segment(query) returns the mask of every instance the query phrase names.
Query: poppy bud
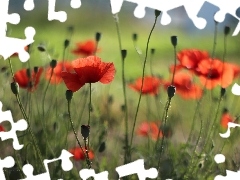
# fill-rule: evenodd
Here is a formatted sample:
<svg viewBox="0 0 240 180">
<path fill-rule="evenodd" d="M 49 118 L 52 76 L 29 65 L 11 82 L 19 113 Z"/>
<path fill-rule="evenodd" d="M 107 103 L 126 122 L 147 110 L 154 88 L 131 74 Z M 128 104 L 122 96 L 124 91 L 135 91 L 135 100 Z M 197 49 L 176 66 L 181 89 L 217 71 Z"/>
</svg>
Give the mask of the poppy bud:
<svg viewBox="0 0 240 180">
<path fill-rule="evenodd" d="M 57 62 L 54 58 L 50 63 L 50 67 L 53 69 L 56 67 L 57 63 Z"/>
<path fill-rule="evenodd" d="M 227 108 L 223 108 L 222 113 L 228 113 L 228 109 Z"/>
<path fill-rule="evenodd" d="M 138 37 L 138 34 L 134 33 L 133 33 L 132 37 L 133 41 L 137 41 Z"/>
<path fill-rule="evenodd" d="M 90 131 L 90 126 L 86 125 L 82 125 L 81 128 L 81 133 L 84 139 L 87 139 L 89 135 Z"/>
<path fill-rule="evenodd" d="M 226 26 L 224 28 L 224 35 L 228 35 L 230 31 L 230 27 Z"/>
<path fill-rule="evenodd" d="M 69 46 L 70 42 L 67 38 L 64 42 L 64 47 L 65 49 Z"/>
<path fill-rule="evenodd" d="M 31 70 L 28 68 L 26 71 L 27 77 L 30 78 L 31 76 Z"/>
<path fill-rule="evenodd" d="M 225 88 L 221 88 L 221 91 L 220 94 L 222 98 L 225 94 L 226 90 Z"/>
<path fill-rule="evenodd" d="M 161 11 L 157 10 L 155 10 L 155 17 L 157 18 L 161 13 Z"/>
<path fill-rule="evenodd" d="M 174 96 L 176 91 L 176 87 L 172 85 L 171 85 L 169 86 L 168 86 L 167 90 L 168 96 L 170 99 Z"/>
<path fill-rule="evenodd" d="M 34 68 L 34 73 L 36 74 L 37 73 L 39 68 L 36 66 Z"/>
<path fill-rule="evenodd" d="M 152 56 L 155 52 L 155 49 L 153 47 L 151 50 L 151 51 Z"/>
<path fill-rule="evenodd" d="M 100 152 L 100 153 L 104 151 L 106 149 L 106 145 L 105 142 L 102 142 L 100 145 L 98 152 Z"/>
<path fill-rule="evenodd" d="M 125 59 L 127 55 L 127 50 L 121 50 L 122 59 Z"/>
<path fill-rule="evenodd" d="M 69 101 L 71 101 L 73 94 L 74 93 L 70 90 L 67 90 L 65 96 L 66 94 L 66 99 Z"/>
<path fill-rule="evenodd" d="M 12 82 L 11 85 L 11 89 L 13 93 L 13 94 L 17 95 L 19 91 L 19 87 L 18 83 L 14 82 Z"/>
<path fill-rule="evenodd" d="M 177 36 L 171 36 L 171 42 L 174 47 L 177 45 Z"/>
<path fill-rule="evenodd" d="M 99 32 L 97 32 L 95 36 L 95 39 L 98 43 L 100 41 L 101 37 L 101 33 Z"/>
<path fill-rule="evenodd" d="M 40 52 L 45 52 L 46 50 L 44 46 L 42 45 L 40 45 L 37 47 Z"/>
</svg>

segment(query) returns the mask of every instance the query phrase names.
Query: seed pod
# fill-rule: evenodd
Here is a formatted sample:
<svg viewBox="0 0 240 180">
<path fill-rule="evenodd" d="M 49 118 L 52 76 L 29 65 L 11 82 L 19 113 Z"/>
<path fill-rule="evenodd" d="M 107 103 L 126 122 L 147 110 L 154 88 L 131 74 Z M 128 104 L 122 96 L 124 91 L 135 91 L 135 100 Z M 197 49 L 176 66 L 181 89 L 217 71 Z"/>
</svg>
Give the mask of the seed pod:
<svg viewBox="0 0 240 180">
<path fill-rule="evenodd" d="M 89 135 L 90 131 L 90 126 L 86 125 L 82 125 L 81 128 L 81 133 L 84 139 L 87 139 Z"/>
<path fill-rule="evenodd" d="M 67 90 L 65 96 L 66 94 L 66 99 L 69 101 L 71 101 L 73 94 L 74 93 L 70 90 Z"/>
<path fill-rule="evenodd" d="M 176 87 L 172 85 L 171 85 L 169 86 L 168 86 L 167 90 L 168 96 L 170 99 L 174 96 L 176 91 Z"/>
</svg>

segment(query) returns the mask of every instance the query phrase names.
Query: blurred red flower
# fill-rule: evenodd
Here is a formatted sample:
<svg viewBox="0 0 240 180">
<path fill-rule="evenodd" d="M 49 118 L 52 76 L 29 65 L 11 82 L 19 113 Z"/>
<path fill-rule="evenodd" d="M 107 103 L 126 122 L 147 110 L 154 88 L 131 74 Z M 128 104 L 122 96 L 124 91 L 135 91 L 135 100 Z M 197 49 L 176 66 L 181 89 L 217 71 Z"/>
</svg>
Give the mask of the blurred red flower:
<svg viewBox="0 0 240 180">
<path fill-rule="evenodd" d="M 158 93 L 159 88 L 162 81 L 160 78 L 156 77 L 147 76 L 145 77 L 144 78 L 143 83 L 142 94 L 144 94 L 157 95 Z M 136 91 L 141 92 L 142 80 L 142 78 L 139 78 L 133 83 L 127 85 L 132 89 Z"/>
<path fill-rule="evenodd" d="M 200 62 L 198 66 L 198 67 L 200 74 L 200 80 L 203 85 L 207 84 L 206 85 L 207 90 L 208 89 L 212 89 L 218 85 L 219 85 L 223 88 L 225 88 L 231 84 L 233 80 L 234 76 L 234 71 L 233 66 L 225 62 L 224 63 L 221 61 L 217 59 L 213 59 L 209 58 L 210 59 L 205 59 Z"/>
<path fill-rule="evenodd" d="M 80 42 L 76 43 L 76 47 L 73 51 L 72 49 L 72 53 L 76 55 L 80 55 L 87 56 L 94 55 L 96 50 L 96 42 L 93 40 L 88 40 L 84 42 Z"/>
<path fill-rule="evenodd" d="M 85 160 L 85 156 L 83 152 L 80 147 L 76 147 L 71 149 L 68 151 L 75 156 L 72 157 L 76 160 Z M 90 160 L 94 158 L 94 154 L 92 150 L 90 150 L 89 149 L 88 154 Z M 83 149 L 86 154 L 86 150 L 84 147 Z"/>
<path fill-rule="evenodd" d="M 163 135 L 162 131 L 160 129 L 160 134 L 159 131 L 159 127 L 156 122 L 149 122 L 145 121 L 147 122 L 142 122 L 139 126 L 137 130 L 137 134 L 141 136 L 150 137 L 154 140 L 156 140 L 158 136 L 158 132 L 159 134 L 160 139 Z"/>
<path fill-rule="evenodd" d="M 43 70 L 43 68 L 36 68 L 35 66 L 34 70 L 31 71 L 30 69 L 22 69 L 18 71 L 14 74 L 14 78 L 17 83 L 18 83 L 19 87 L 26 89 L 29 91 L 34 91 L 39 83 L 41 74 L 42 74 Z"/>
<path fill-rule="evenodd" d="M 195 49 L 186 49 L 181 51 L 177 54 L 177 58 L 180 63 L 181 64 L 176 65 L 176 70 L 178 70 L 184 68 L 190 70 L 198 75 L 198 64 L 204 59 L 209 58 L 209 55 L 207 51 L 203 51 Z M 170 67 L 170 70 L 173 71 L 174 67 L 174 65 Z"/>
<path fill-rule="evenodd" d="M 56 66 L 53 70 L 53 72 L 52 72 L 52 68 L 50 67 L 49 66 L 47 70 L 46 71 L 46 78 L 48 81 L 51 77 L 50 84 L 51 83 L 54 84 L 58 84 L 62 82 L 63 80 L 61 74 L 62 70 L 63 71 L 71 72 L 74 71 L 72 67 L 71 62 L 58 62 Z M 52 74 L 52 78 L 51 76 L 51 72 Z"/>
<path fill-rule="evenodd" d="M 228 122 L 233 122 L 234 120 L 234 118 L 230 115 L 228 111 L 224 111 L 222 114 L 221 118 L 220 123 L 223 128 L 228 128 Z"/>
<path fill-rule="evenodd" d="M 100 57 L 94 56 L 89 56 L 85 58 L 80 58 L 73 61 L 72 62 L 72 66 L 74 70 L 74 72 L 68 72 L 64 71 L 60 73 L 68 89 L 74 92 L 78 90 L 86 83 L 94 83 L 99 81 L 100 82 L 104 84 L 108 84 L 109 83 L 114 79 L 115 71 L 116 71 L 113 63 L 108 63 L 102 62 Z"/>
<path fill-rule="evenodd" d="M 1 124 L 0 126 L 0 132 L 4 132 L 5 130 L 3 126 Z"/>
<path fill-rule="evenodd" d="M 199 99 L 202 95 L 202 90 L 199 85 L 193 84 L 192 80 L 192 76 L 190 74 L 181 72 L 176 72 L 175 77 L 174 75 L 174 80 L 173 84 L 176 88 L 176 94 L 180 95 L 182 98 L 187 99 Z M 171 85 L 171 81 L 168 81 L 164 83 L 165 90 L 166 89 Z"/>
</svg>

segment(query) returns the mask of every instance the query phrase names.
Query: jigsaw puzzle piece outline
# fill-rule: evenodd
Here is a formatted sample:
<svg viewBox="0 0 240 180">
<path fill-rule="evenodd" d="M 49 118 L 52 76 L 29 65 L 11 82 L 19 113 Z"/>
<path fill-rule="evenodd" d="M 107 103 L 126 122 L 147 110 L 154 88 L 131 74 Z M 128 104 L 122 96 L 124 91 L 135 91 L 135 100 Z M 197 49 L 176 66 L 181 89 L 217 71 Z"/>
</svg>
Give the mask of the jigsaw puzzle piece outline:
<svg viewBox="0 0 240 180">
<path fill-rule="evenodd" d="M 57 158 L 52 159 L 50 160 L 46 159 L 43 161 L 46 171 L 47 172 L 36 175 L 33 175 L 34 168 L 33 167 L 31 164 L 25 164 L 22 169 L 24 174 L 26 175 L 26 178 L 24 179 L 19 179 L 22 180 L 42 180 L 44 177 L 44 180 L 51 180 L 49 171 L 48 164 L 56 161 L 61 160 L 61 166 L 64 171 L 69 171 L 73 168 L 73 164 L 71 160 L 70 161 L 70 157 L 75 156 L 66 150 L 64 148 L 61 152 L 61 155 Z"/>
<path fill-rule="evenodd" d="M 1 100 L 0 102 L 0 123 L 6 121 L 10 122 L 11 124 L 11 130 L 7 131 L 1 131 L 0 133 L 0 137 L 2 141 L 9 139 L 13 139 L 12 145 L 13 143 L 13 148 L 16 150 L 20 150 L 25 145 L 20 145 L 16 132 L 17 131 L 23 131 L 27 129 L 28 125 L 26 121 L 26 120 L 23 119 L 19 120 L 16 122 L 13 121 L 12 114 L 10 110 L 2 112 L 2 105 L 3 107 Z"/>
<path fill-rule="evenodd" d="M 144 166 L 144 159 L 140 159 L 135 161 L 121 166 L 116 168 L 115 170 L 118 172 L 120 178 L 134 174 L 138 174 L 137 175 L 139 179 L 140 180 L 145 180 L 146 178 L 155 179 L 157 177 L 158 173 L 157 169 L 155 168 L 151 168 L 146 170 Z"/>
<path fill-rule="evenodd" d="M 8 156 L 3 159 L 0 158 L 0 179 L 2 180 L 6 180 L 5 175 L 3 169 L 4 168 L 10 168 L 14 166 L 15 162 L 12 156 Z"/>
</svg>

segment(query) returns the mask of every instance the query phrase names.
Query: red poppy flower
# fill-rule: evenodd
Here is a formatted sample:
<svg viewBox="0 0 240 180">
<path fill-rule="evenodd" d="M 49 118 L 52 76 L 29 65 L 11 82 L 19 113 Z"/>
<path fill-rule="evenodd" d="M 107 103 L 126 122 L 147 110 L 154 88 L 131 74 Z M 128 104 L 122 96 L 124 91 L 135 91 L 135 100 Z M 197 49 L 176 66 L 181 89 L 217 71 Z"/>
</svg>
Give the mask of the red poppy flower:
<svg viewBox="0 0 240 180">
<path fill-rule="evenodd" d="M 56 66 L 53 70 L 53 72 L 52 72 L 52 68 L 50 67 L 47 69 L 46 74 L 46 80 L 47 78 L 49 80 L 50 78 L 51 77 L 50 84 L 51 83 L 54 84 L 58 84 L 62 82 L 63 80 L 61 76 L 61 72 L 63 71 L 72 72 L 73 70 L 72 66 L 70 62 L 58 62 Z M 51 76 L 51 72 L 52 74 L 52 78 Z"/>
<path fill-rule="evenodd" d="M 199 99 L 202 95 L 202 90 L 198 85 L 194 84 L 193 85 L 192 76 L 190 74 L 181 72 L 176 72 L 175 77 L 174 75 L 174 80 L 173 84 L 176 88 L 176 94 L 180 95 L 182 98 L 187 99 Z M 166 90 L 171 84 L 171 81 L 167 82 L 166 83 L 165 81 L 164 86 Z"/>
<path fill-rule="evenodd" d="M 100 57 L 94 56 L 88 56 L 90 57 L 76 59 L 76 60 L 72 61 L 72 66 L 74 70 L 74 72 L 67 72 L 65 71 L 61 73 L 61 75 L 68 89 L 74 92 L 78 90 L 86 83 L 94 83 L 99 81 L 100 82 L 104 84 L 108 84 L 109 83 L 114 79 L 115 71 L 116 71 L 113 63 L 108 63 L 102 62 Z"/>
<path fill-rule="evenodd" d="M 231 84 L 233 80 L 234 76 L 234 71 L 232 67 L 232 66 L 225 62 L 225 63 L 217 59 L 212 59 L 208 58 L 210 59 L 205 59 L 200 62 L 198 66 L 199 71 L 201 75 L 200 76 L 200 80 L 203 85 L 207 84 L 206 85 L 207 90 L 208 89 L 212 89 L 218 85 L 219 85 L 223 88 L 225 88 Z"/>
<path fill-rule="evenodd" d="M 185 49 L 187 50 L 183 50 L 177 54 L 177 58 L 180 63 L 180 64 L 176 66 L 176 70 L 178 70 L 184 68 L 190 70 L 198 75 L 198 64 L 204 59 L 209 58 L 209 55 L 207 51 L 203 51 L 195 49 Z M 174 68 L 174 66 L 171 66 L 170 69 L 172 72 Z"/>
<path fill-rule="evenodd" d="M 69 152 L 75 156 L 72 157 L 76 160 L 84 160 L 85 158 L 85 156 L 83 152 L 80 147 L 76 147 L 69 150 Z M 92 150 L 90 150 L 89 149 L 88 154 L 90 160 L 94 158 L 94 154 Z M 86 150 L 84 147 L 83 149 L 85 152 L 86 154 Z"/>
<path fill-rule="evenodd" d="M 158 93 L 159 88 L 161 83 L 162 82 L 160 78 L 148 76 L 144 77 L 143 83 L 142 94 L 146 94 L 157 95 Z M 136 91 L 141 92 L 142 80 L 142 78 L 138 78 L 134 83 L 130 84 L 127 85 L 132 89 Z"/>
<path fill-rule="evenodd" d="M 35 70 L 30 71 L 26 69 L 23 69 L 18 71 L 14 74 L 14 78 L 17 83 L 18 83 L 19 87 L 26 89 L 29 91 L 34 91 L 36 88 L 40 80 L 40 77 L 43 71 L 43 68 L 34 68 Z"/>
<path fill-rule="evenodd" d="M 5 130 L 3 126 L 1 124 L 0 126 L 0 132 L 4 132 Z"/>
<path fill-rule="evenodd" d="M 228 122 L 233 122 L 234 120 L 234 118 L 227 112 L 223 112 L 223 114 L 222 114 L 220 122 L 222 127 L 224 128 L 228 128 Z"/>
<path fill-rule="evenodd" d="M 162 131 L 160 129 L 160 134 L 159 131 L 159 125 L 158 127 L 157 123 L 153 122 L 142 122 L 139 126 L 137 130 L 137 134 L 141 136 L 150 137 L 155 140 L 157 139 L 158 135 L 159 132 L 159 137 L 162 137 L 163 135 Z"/>
<path fill-rule="evenodd" d="M 86 40 L 88 41 L 76 43 L 76 45 L 77 47 L 73 50 L 72 51 L 73 54 L 78 55 L 82 55 L 87 56 L 94 55 L 94 54 L 96 50 L 96 42 L 93 40 Z"/>
</svg>

